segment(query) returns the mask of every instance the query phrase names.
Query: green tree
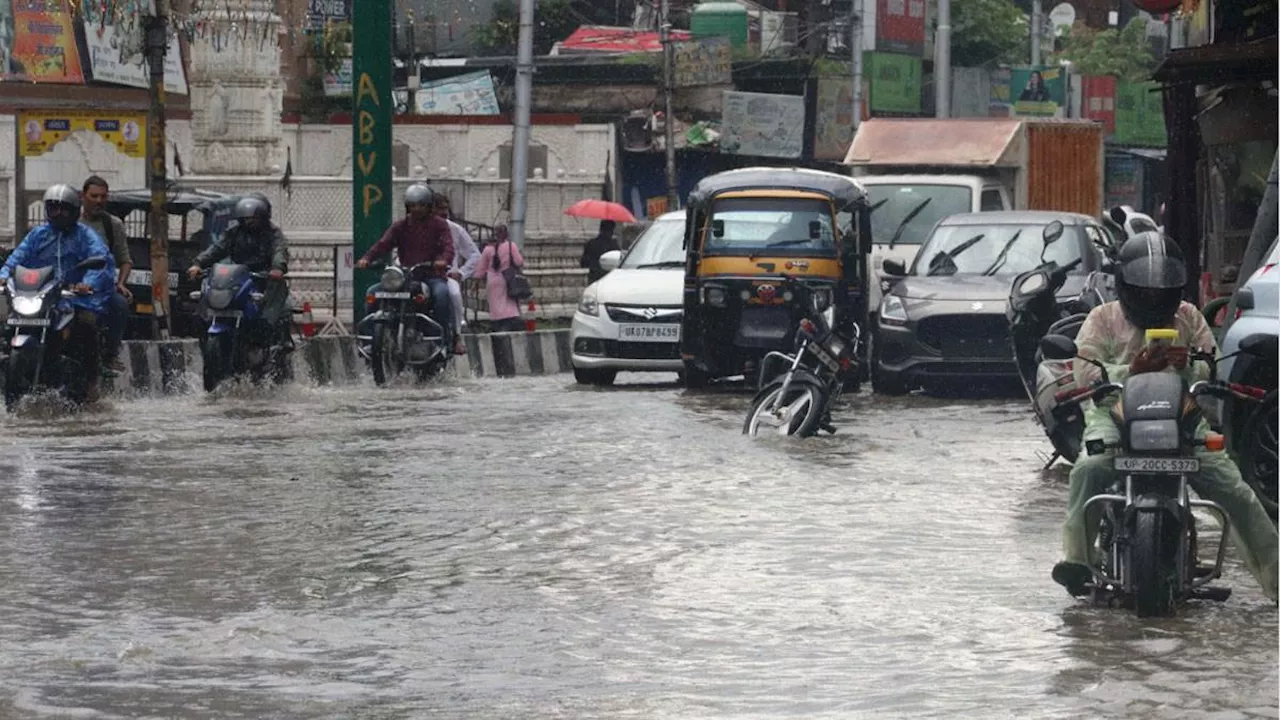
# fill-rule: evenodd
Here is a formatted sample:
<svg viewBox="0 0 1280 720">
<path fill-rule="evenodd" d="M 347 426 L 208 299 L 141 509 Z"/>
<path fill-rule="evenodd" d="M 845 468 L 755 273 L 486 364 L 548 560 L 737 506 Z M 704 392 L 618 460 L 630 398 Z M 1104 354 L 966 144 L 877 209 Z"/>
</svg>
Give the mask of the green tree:
<svg viewBox="0 0 1280 720">
<path fill-rule="evenodd" d="M 589 0 L 538 0 L 534 20 L 534 54 L 539 55 L 547 54 L 555 43 L 565 39 L 578 27 L 584 25 L 615 25 L 621 19 L 622 25 L 629 25 L 631 3 L 602 3 Z M 519 24 L 517 4 L 512 0 L 503 0 L 494 5 L 490 21 L 473 32 L 473 49 L 481 55 L 503 56 L 516 54 Z"/>
<path fill-rule="evenodd" d="M 1146 38 L 1146 21 L 1135 17 L 1120 32 L 1113 28 L 1093 30 L 1077 22 L 1062 44 L 1062 50 L 1057 53 L 1057 59 L 1070 60 L 1074 65 L 1073 72 L 1084 75 L 1102 75 L 1113 76 L 1122 81 L 1133 82 L 1149 80 L 1156 65 L 1156 59 Z"/>
<path fill-rule="evenodd" d="M 953 23 L 951 44 L 952 64 L 958 67 L 974 67 L 997 64 L 1024 64 L 1028 61 L 1030 41 L 1026 15 L 1009 0 L 956 0 L 952 4 L 952 19 Z"/>
</svg>

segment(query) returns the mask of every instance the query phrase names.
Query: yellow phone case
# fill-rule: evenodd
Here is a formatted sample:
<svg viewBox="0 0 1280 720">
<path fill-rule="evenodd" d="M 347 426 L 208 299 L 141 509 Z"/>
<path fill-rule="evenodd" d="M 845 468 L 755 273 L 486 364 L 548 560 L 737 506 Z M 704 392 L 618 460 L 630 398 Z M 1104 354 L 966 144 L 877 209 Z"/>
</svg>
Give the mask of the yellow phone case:
<svg viewBox="0 0 1280 720">
<path fill-rule="evenodd" d="M 1177 330 L 1172 328 L 1152 328 L 1145 331 L 1145 338 L 1146 344 L 1150 346 L 1161 345 L 1167 347 L 1175 345 L 1178 341 L 1179 335 Z"/>
</svg>

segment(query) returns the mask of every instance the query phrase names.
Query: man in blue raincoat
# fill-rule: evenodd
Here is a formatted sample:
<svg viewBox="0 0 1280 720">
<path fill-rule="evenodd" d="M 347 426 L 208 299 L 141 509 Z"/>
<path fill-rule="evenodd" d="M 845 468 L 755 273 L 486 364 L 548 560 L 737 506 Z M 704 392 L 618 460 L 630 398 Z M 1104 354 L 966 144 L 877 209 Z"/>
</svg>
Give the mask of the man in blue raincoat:
<svg viewBox="0 0 1280 720">
<path fill-rule="evenodd" d="M 114 290 L 116 267 L 111 253 L 100 236 L 80 221 L 81 195 L 69 185 L 59 184 L 48 188 L 43 199 L 48 223 L 31 230 L 10 255 L 0 271 L 0 286 L 5 285 L 17 266 L 32 269 L 55 266 L 55 277 L 61 278 L 76 296 L 62 301 L 76 310 L 68 346 L 79 352 L 90 379 L 90 397 L 95 395 L 100 372 L 100 352 L 99 325 L 107 310 L 107 304 Z M 78 264 L 91 257 L 103 257 L 107 264 L 95 270 L 76 269 Z"/>
</svg>

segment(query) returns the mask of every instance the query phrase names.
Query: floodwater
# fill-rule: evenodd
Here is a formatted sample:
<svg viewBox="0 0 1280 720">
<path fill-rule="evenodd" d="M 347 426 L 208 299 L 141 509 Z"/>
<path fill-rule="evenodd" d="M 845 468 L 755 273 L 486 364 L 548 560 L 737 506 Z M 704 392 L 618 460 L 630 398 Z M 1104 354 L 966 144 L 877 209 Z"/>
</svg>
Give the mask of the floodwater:
<svg viewBox="0 0 1280 720">
<path fill-rule="evenodd" d="M 0 419 L 0 718 L 1094 718 L 1277 718 L 1277 613 L 1233 559 L 1225 577 L 1236 593 L 1223 605 L 1195 605 L 1177 619 L 1153 621 L 1075 603 L 1050 580 L 1066 493 L 1065 468 L 1042 472 L 1036 452 L 1048 449 L 1023 400 L 856 397 L 836 418 L 839 435 L 805 441 L 743 438 L 739 431 L 749 397 L 739 392 L 688 393 L 667 383 L 584 390 L 561 377 L 455 381 L 423 389 L 319 388 L 118 402 L 74 418 L 36 412 Z"/>
</svg>

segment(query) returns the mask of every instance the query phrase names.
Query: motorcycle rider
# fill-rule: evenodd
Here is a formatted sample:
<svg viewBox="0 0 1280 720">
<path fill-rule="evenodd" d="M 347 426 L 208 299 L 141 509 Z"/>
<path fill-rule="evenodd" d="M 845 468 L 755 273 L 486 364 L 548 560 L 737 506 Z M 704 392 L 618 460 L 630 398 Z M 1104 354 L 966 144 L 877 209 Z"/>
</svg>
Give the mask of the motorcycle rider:
<svg viewBox="0 0 1280 720">
<path fill-rule="evenodd" d="M 54 266 L 56 276 L 67 283 L 76 296 L 67 301 L 75 310 L 67 352 L 81 360 L 88 374 L 89 399 L 97 398 L 101 358 L 98 326 L 104 321 L 110 298 L 116 287 L 116 269 L 114 260 L 102 237 L 79 221 L 82 203 L 80 193 L 67 184 L 56 184 L 47 189 L 43 197 L 47 223 L 33 229 L 9 256 L 0 271 L 0 285 L 5 285 L 17 266 L 33 269 Z M 96 270 L 77 270 L 75 266 L 93 256 L 106 258 L 106 266 Z"/>
<path fill-rule="evenodd" d="M 362 269 L 367 268 L 372 260 L 386 254 L 395 248 L 400 264 L 406 269 L 425 263 L 431 266 L 428 276 L 423 279 L 432 297 L 432 313 L 443 329 L 445 345 L 453 347 L 455 353 L 465 352 L 461 338 L 452 336 L 452 312 L 446 273 L 454 258 L 454 244 L 448 222 L 434 209 L 444 196 L 437 196 L 426 184 L 418 183 L 406 189 L 404 200 L 406 216 L 392 224 L 380 239 L 358 261 L 356 267 Z M 367 294 L 372 293 L 378 284 L 369 287 Z"/>
<path fill-rule="evenodd" d="M 96 175 L 92 175 L 84 181 L 82 188 L 83 209 L 80 221 L 99 234 L 113 255 L 118 271 L 117 286 L 108 303 L 107 328 L 107 340 L 104 364 L 111 373 L 123 372 L 124 368 L 118 357 L 122 344 L 133 296 L 127 285 L 127 280 L 133 265 L 126 228 L 120 218 L 106 211 L 106 206 L 109 199 L 109 186 L 106 180 Z"/>
<path fill-rule="evenodd" d="M 1205 318 L 1193 304 L 1181 300 L 1187 276 L 1181 248 L 1157 231 L 1137 233 L 1120 247 L 1116 272 L 1117 300 L 1092 309 L 1080 329 L 1076 340 L 1079 356 L 1103 363 L 1112 381 L 1122 382 L 1132 375 L 1150 372 L 1176 372 L 1189 383 L 1208 378 L 1209 367 L 1203 362 L 1190 362 L 1188 348 L 1215 353 L 1219 350 Z M 1201 470 L 1189 480 L 1196 493 L 1223 506 L 1231 520 L 1232 535 L 1242 560 L 1273 602 L 1277 596 L 1277 530 L 1228 454 L 1197 449 Z M 1080 455 L 1071 472 L 1067 513 L 1063 528 L 1064 560 L 1055 565 L 1051 576 L 1073 596 L 1083 595 L 1093 575 L 1086 564 L 1093 555 L 1101 508 L 1091 509 L 1086 518 L 1085 505 L 1090 498 L 1105 491 L 1114 478 L 1112 449 L 1097 455 Z M 1098 404 L 1086 403 L 1084 442 L 1100 439 L 1111 445 L 1120 441 L 1120 432 L 1109 411 L 1118 398 L 1114 395 Z M 1146 328 L 1177 328 L 1179 343 L 1166 347 L 1145 345 Z M 1100 374 L 1094 365 L 1078 361 L 1074 363 L 1077 382 L 1083 387 L 1095 381 Z M 1196 434 L 1201 440 L 1208 431 L 1208 424 L 1202 420 Z"/>
<path fill-rule="evenodd" d="M 247 266 L 254 273 L 268 272 L 268 278 L 264 289 L 263 320 L 277 332 L 276 342 L 282 343 L 286 350 L 292 349 L 288 325 L 290 314 L 287 305 L 289 289 L 283 275 L 288 271 L 289 254 L 287 240 L 278 226 L 271 222 L 271 209 L 269 204 L 261 198 L 250 195 L 238 200 L 232 215 L 235 221 L 220 238 L 197 256 L 187 271 L 190 278 L 195 279 L 206 269 L 224 259 Z"/>
<path fill-rule="evenodd" d="M 456 257 L 448 274 L 448 280 L 455 334 L 458 340 L 455 344 L 455 354 L 465 354 L 465 345 L 461 340 L 461 330 L 465 326 L 464 307 L 462 295 L 462 282 L 472 277 L 480 256 L 480 252 L 468 231 L 460 224 L 450 219 L 450 207 L 448 197 L 441 194 L 437 196 L 436 210 L 449 224 Z"/>
</svg>

